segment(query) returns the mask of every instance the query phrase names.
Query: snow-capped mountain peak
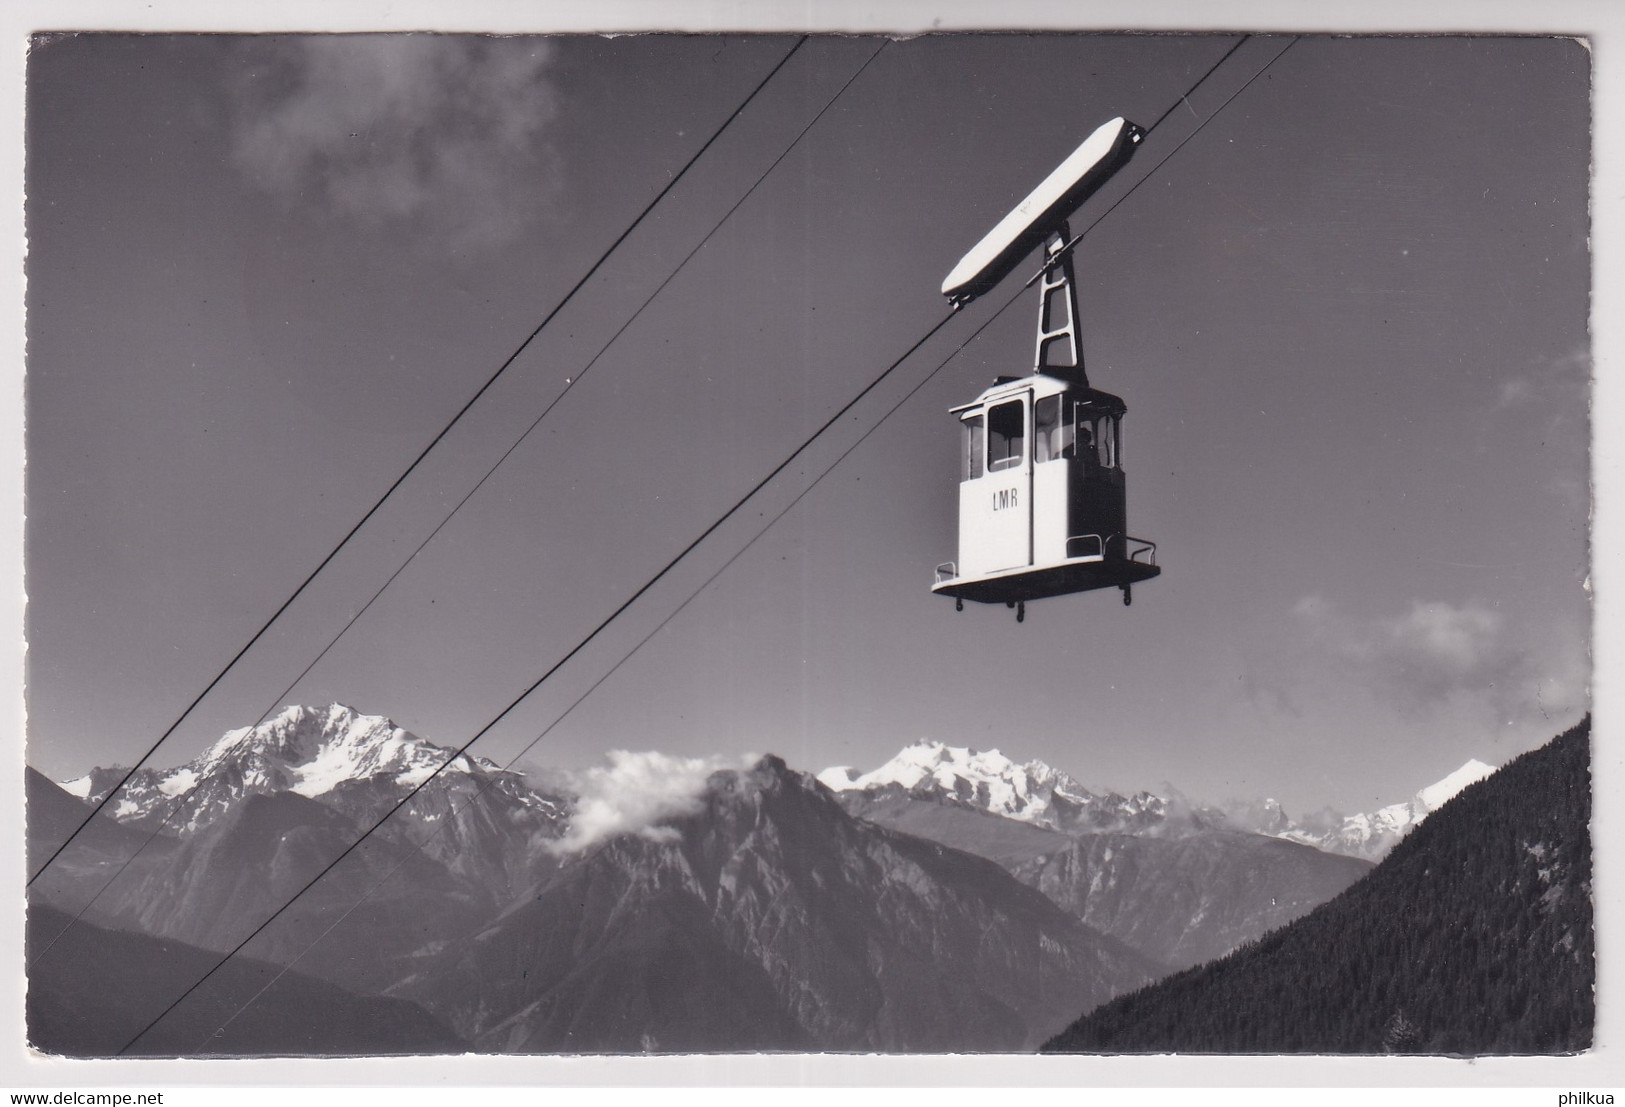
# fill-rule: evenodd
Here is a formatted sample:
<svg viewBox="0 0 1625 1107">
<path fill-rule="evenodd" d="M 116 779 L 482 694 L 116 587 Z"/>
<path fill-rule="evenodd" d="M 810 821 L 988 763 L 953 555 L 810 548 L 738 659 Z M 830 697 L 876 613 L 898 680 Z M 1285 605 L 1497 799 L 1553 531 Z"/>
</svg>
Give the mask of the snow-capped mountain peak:
<svg viewBox="0 0 1625 1107">
<path fill-rule="evenodd" d="M 995 749 L 983 751 L 923 739 L 903 749 L 887 763 L 867 773 L 843 765 L 819 772 L 818 781 L 860 806 L 889 792 L 971 808 L 1068 833 L 1118 832 L 1164 834 L 1183 826 L 1181 804 L 1144 791 L 1132 797 L 1089 791 L 1066 773 L 1037 760 L 1019 764 Z M 1290 818 L 1275 799 L 1230 803 L 1221 808 L 1194 808 L 1187 816 L 1201 822 L 1210 814 L 1221 825 L 1294 841 L 1332 852 L 1375 860 L 1461 790 L 1496 770 L 1475 758 L 1407 800 L 1347 817 L 1329 810 L 1301 821 Z"/>
<path fill-rule="evenodd" d="M 1464 765 L 1440 780 L 1419 790 L 1409 801 L 1392 804 L 1376 810 L 1343 817 L 1341 824 L 1328 831 L 1292 827 L 1280 832 L 1278 836 L 1332 851 L 1375 860 L 1380 858 L 1427 817 L 1465 788 L 1495 772 L 1495 767 L 1471 758 Z"/>
<path fill-rule="evenodd" d="M 1102 796 L 1090 792 L 1067 774 L 1039 760 L 1017 763 L 996 749 L 982 751 L 931 740 L 921 740 L 905 748 L 881 767 L 865 773 L 843 766 L 830 768 L 817 775 L 820 782 L 835 792 L 896 790 L 979 809 L 1004 817 L 1059 829 L 1086 823 L 1098 827 L 1132 820 L 1161 819 L 1163 801 L 1146 793 L 1131 800 L 1114 794 Z"/>
<path fill-rule="evenodd" d="M 1469 785 L 1475 783 L 1496 771 L 1494 767 L 1476 759 L 1472 759 L 1441 780 L 1420 790 L 1416 795 L 1415 800 L 1429 812 L 1436 810 Z"/>
<path fill-rule="evenodd" d="M 984 751 L 948 745 L 939 741 L 922 740 L 903 749 L 889 761 L 871 772 L 859 774 L 847 768 L 832 768 L 818 775 L 821 782 L 835 791 L 869 789 L 892 785 L 907 791 L 937 791 L 972 802 L 998 814 L 1033 822 L 1041 818 L 1056 791 L 1081 799 L 1087 794 L 1075 781 L 1040 761 L 1017 764 L 996 749 Z"/>
<path fill-rule="evenodd" d="M 345 705 L 333 704 L 324 709 L 293 705 L 258 726 L 230 731 L 195 760 L 173 770 L 168 794 L 177 794 L 229 763 L 258 768 L 269 776 L 286 776 L 283 788 L 311 797 L 321 796 L 348 780 L 367 779 L 380 774 L 392 775 L 398 784 L 415 787 L 446 762 L 451 751 L 412 735 L 386 717 L 362 714 Z M 468 773 L 472 768 L 467 756 L 457 756 L 443 771 Z M 499 767 L 481 758 L 481 768 L 494 772 Z"/>
<path fill-rule="evenodd" d="M 111 810 L 114 818 L 129 820 L 167 813 L 174 798 L 192 795 L 179 830 L 191 830 L 211 821 L 245 795 L 292 791 L 311 798 L 323 797 L 348 782 L 383 778 L 394 786 L 410 790 L 437 772 L 459 774 L 500 772 L 496 763 L 459 754 L 409 733 L 384 716 L 362 714 L 339 703 L 320 708 L 292 705 L 259 725 L 231 730 L 192 760 L 170 769 L 143 768 L 133 775 Z M 74 794 L 96 801 L 115 780 L 104 770 L 97 770 L 63 786 Z"/>
</svg>

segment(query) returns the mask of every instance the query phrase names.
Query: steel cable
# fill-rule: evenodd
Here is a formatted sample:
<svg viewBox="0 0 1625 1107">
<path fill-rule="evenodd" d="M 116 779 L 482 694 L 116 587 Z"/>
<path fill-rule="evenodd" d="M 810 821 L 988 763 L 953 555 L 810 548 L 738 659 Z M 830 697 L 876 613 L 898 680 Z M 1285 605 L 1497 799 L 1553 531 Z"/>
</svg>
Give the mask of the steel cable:
<svg viewBox="0 0 1625 1107">
<path fill-rule="evenodd" d="M 545 317 L 464 404 L 345 535 L 203 689 L 70 834 L 30 876 L 26 884 L 30 886 L 91 823 L 196 708 L 322 572 L 462 418 L 521 355 L 604 264 L 607 259 L 664 198 L 810 37 L 802 34 L 779 61 L 678 172 L 658 192 Z"/>
<path fill-rule="evenodd" d="M 597 627 L 470 738 L 273 914 L 121 1049 L 121 1055 L 130 1048 L 367 839 L 449 765 L 465 755 L 472 746 L 583 649 L 761 491 L 954 318 L 952 312 L 939 321 L 734 504 L 607 617 Z M 831 463 L 669 613 L 665 616 L 504 766 L 504 771 L 526 754 L 766 533 L 825 477 L 1019 299 L 1036 277 L 1024 284 L 945 358 L 901 397 Z M 1188 142 L 1297 41 L 1295 37 L 1273 57 L 1095 220 L 1064 246 L 1071 249 Z M 227 1024 L 260 997 L 299 960 L 399 870 L 397 865 L 226 1020 Z M 1174 105 L 1186 100 L 1249 36 L 1242 37 Z M 474 803 L 490 785 L 481 787 L 459 811 Z M 1147 131 L 1147 135 L 1171 113 L 1166 111 Z"/>
</svg>

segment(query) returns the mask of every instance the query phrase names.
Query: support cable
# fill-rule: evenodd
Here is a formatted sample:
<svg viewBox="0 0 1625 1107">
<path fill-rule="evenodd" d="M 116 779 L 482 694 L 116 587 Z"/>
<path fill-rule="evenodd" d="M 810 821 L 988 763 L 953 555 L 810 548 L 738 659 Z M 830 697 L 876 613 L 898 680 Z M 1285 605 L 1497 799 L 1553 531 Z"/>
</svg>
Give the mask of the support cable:
<svg viewBox="0 0 1625 1107">
<path fill-rule="evenodd" d="M 885 370 L 819 428 L 604 619 L 596 627 L 449 756 L 282 905 L 136 1035 L 120 1052 L 120 1056 L 293 905 L 301 896 L 335 868 L 398 811 L 408 804 L 447 767 L 457 761 L 478 741 L 587 646 L 693 551 L 732 517 L 773 480 L 952 319 L 949 313 L 936 323 Z"/>
<path fill-rule="evenodd" d="M 565 665 L 576 656 L 623 613 L 648 592 L 695 549 L 721 527 L 954 318 L 955 312 L 949 312 L 609 615 L 573 648 L 555 663 L 490 721 L 446 758 L 445 761 L 372 824 L 360 837 L 306 883 L 301 889 L 242 940 L 201 978 L 168 1005 L 119 1051 L 121 1056 L 353 852 L 394 814 L 410 803 L 426 785 L 448 766 L 467 754 L 470 748 Z M 1016 302 L 1031 282 L 1026 282 L 942 362 L 923 378 L 879 418 L 875 424 L 842 453 L 674 610 L 643 636 L 632 649 L 576 699 L 554 722 L 545 729 L 511 760 L 510 765 L 535 745 L 748 549 L 888 418 L 913 396 L 963 349 Z M 1186 144 L 1297 41 L 1296 36 L 1250 79 L 1228 97 L 1147 174 L 1070 242 L 1073 246 L 1098 225 L 1115 208 Z M 1223 58 L 1196 83 L 1200 86 L 1224 59 Z M 335 926 L 368 897 L 365 896 L 332 926 Z M 292 962 L 282 968 L 272 983 L 291 968 Z M 250 1004 L 264 993 L 264 987 L 249 1000 Z M 315 940 L 319 942 L 331 927 Z M 1170 113 L 1165 112 L 1158 124 Z M 1182 100 L 1194 92 L 1197 85 Z"/>
<path fill-rule="evenodd" d="M 1082 231 L 1057 248 L 1047 264 L 1053 265 L 1053 259 L 1071 251 L 1092 230 L 1136 190 L 1156 170 L 1192 139 L 1216 116 L 1293 46 L 1300 39 L 1292 35 L 1285 46 L 1279 51 L 1245 83 L 1228 97 L 1205 119 L 1201 122 L 1144 176 L 1126 191 Z M 1253 35 L 1245 35 L 1192 87 L 1192 92 Z M 1048 271 L 1047 267 L 1038 271 L 1023 284 L 1022 290 L 1026 290 L 1042 278 L 1043 274 Z M 1147 137 L 1172 111 L 1170 107 L 1146 132 Z M 1178 102 L 1187 102 L 1189 91 Z"/>
<path fill-rule="evenodd" d="M 1181 103 L 1189 107 L 1189 96 L 1237 51 L 1252 35 L 1243 33 L 1231 46 L 1192 86 L 1188 91 L 1170 105 L 1145 131 L 1145 136 L 1149 136 Z"/>
<path fill-rule="evenodd" d="M 775 467 L 583 638 L 455 751 L 280 907 L 136 1036 L 121 1054 L 217 971 L 371 835 L 442 772 L 592 642 L 620 616 L 779 475 L 953 318 L 951 313 L 941 319 Z M 857 72 L 861 73 L 891 40 L 885 40 Z M 841 89 L 841 93 L 856 79 L 857 73 Z"/>
<path fill-rule="evenodd" d="M 878 56 L 889 40 L 883 40 L 880 47 L 863 63 L 752 184 L 601 347 L 582 370 L 571 378 L 572 384 L 556 396 L 438 524 L 376 590 L 304 669 L 289 683 L 261 713 L 253 726 L 259 726 L 326 655 L 465 505 L 475 495 L 564 398 L 565 393 L 585 376 L 606 352 L 760 186 Z M 196 797 L 195 789 L 179 797 L 156 828 L 81 907 L 67 925 L 39 950 L 30 964 L 39 961 L 69 931 L 161 833 Z"/>
<path fill-rule="evenodd" d="M 614 252 L 689 171 L 810 37 L 803 34 L 695 153 L 615 239 L 567 293 L 464 404 L 345 535 L 185 709 L 74 830 L 28 878 L 29 887 L 83 831 L 248 652 L 384 504 L 460 420 L 495 383 L 586 284 Z"/>
<path fill-rule="evenodd" d="M 875 433 L 884 423 L 1020 298 L 1020 289 L 949 354 L 914 385 L 772 517 L 735 552 L 650 629 L 608 669 L 575 698 L 567 707 L 500 768 L 500 773 L 511 773 L 514 765 L 568 718 L 574 711 L 761 539 L 775 524 L 797 506 L 826 476 Z M 216 1035 L 250 1007 L 311 951 L 427 847 L 428 843 L 483 797 L 499 778 L 495 775 L 478 787 L 450 817 L 437 822 L 431 831 L 357 900 L 252 995 L 198 1045 L 199 1052 Z"/>
</svg>

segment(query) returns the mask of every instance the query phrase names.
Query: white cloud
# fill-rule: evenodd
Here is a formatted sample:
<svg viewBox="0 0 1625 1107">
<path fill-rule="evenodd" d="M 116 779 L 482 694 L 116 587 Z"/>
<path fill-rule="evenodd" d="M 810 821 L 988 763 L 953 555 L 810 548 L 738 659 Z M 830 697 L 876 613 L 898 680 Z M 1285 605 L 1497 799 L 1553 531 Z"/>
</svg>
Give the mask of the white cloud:
<svg viewBox="0 0 1625 1107">
<path fill-rule="evenodd" d="M 1459 608 L 1443 603 L 1415 603 L 1409 612 L 1401 617 L 1378 621 L 1379 649 L 1384 648 L 1407 670 L 1419 664 L 1435 678 L 1447 683 L 1472 681 L 1501 667 L 1506 659 L 1501 616 L 1497 612 L 1470 604 Z"/>
<path fill-rule="evenodd" d="M 1566 413 L 1572 408 L 1584 409 L 1588 403 L 1593 365 L 1589 348 L 1581 347 L 1531 363 L 1502 380 L 1496 392 L 1495 409 L 1503 411 L 1544 404 L 1558 406 Z"/>
<path fill-rule="evenodd" d="M 1502 382 L 1498 395 L 1497 408 L 1504 409 L 1514 407 L 1533 400 L 1536 394 L 1536 384 L 1528 377 L 1514 377 Z"/>
<path fill-rule="evenodd" d="M 614 837 L 633 834 L 657 841 L 676 837 L 678 832 L 664 822 L 701 811 L 706 784 L 712 773 L 728 766 L 719 758 L 681 758 L 652 751 L 638 752 L 616 750 L 608 752 L 609 767 L 596 767 L 574 775 L 573 785 L 578 797 L 567 833 L 551 848 L 558 853 L 576 852 Z"/>
<path fill-rule="evenodd" d="M 408 223 L 412 232 L 449 241 L 455 247 L 484 246 L 505 240 L 525 223 L 552 186 L 543 147 L 547 128 L 557 114 L 557 94 L 548 77 L 554 47 L 544 39 L 416 34 L 388 35 L 312 35 L 269 40 L 270 64 L 246 77 L 237 100 L 236 158 L 241 169 L 261 187 L 290 204 L 317 203 L 340 215 L 371 224 Z"/>
<path fill-rule="evenodd" d="M 1502 721 L 1525 718 L 1536 712 L 1578 710 L 1585 702 L 1584 660 L 1562 650 L 1563 656 L 1546 656 L 1517 641 L 1501 613 L 1481 603 L 1416 602 L 1398 616 L 1360 615 L 1342 610 L 1320 596 L 1307 596 L 1292 609 L 1306 640 L 1306 661 L 1318 656 L 1366 686 L 1373 695 L 1386 698 L 1412 713 L 1466 700 L 1484 703 Z"/>
</svg>

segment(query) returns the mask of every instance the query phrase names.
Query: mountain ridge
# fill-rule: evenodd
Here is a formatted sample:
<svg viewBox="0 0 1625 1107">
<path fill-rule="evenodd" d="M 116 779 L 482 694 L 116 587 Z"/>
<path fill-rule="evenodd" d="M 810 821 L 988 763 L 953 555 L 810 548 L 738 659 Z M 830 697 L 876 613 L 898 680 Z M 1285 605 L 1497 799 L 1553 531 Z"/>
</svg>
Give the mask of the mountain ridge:
<svg viewBox="0 0 1625 1107">
<path fill-rule="evenodd" d="M 923 738 L 907 746 L 876 769 L 863 772 L 849 766 L 833 766 L 817 774 L 820 781 L 838 793 L 863 793 L 873 798 L 897 795 L 935 799 L 1069 834 L 1100 833 L 1174 834 L 1220 826 L 1293 841 L 1328 852 L 1375 860 L 1462 788 L 1495 770 L 1475 758 L 1438 781 L 1417 790 L 1410 799 L 1371 812 L 1349 815 L 1328 811 L 1310 820 L 1293 820 L 1274 799 L 1218 804 L 1196 804 L 1142 790 L 1128 798 L 1114 791 L 1094 792 L 1065 772 L 1037 759 L 1019 763 L 995 749 L 984 751 Z"/>
<path fill-rule="evenodd" d="M 817 774 L 817 779 L 835 792 L 858 791 L 873 793 L 894 790 L 908 794 L 934 796 L 1016 820 L 1061 831 L 1135 828 L 1148 829 L 1161 823 L 1166 817 L 1166 802 L 1146 791 L 1127 798 L 1114 792 L 1095 794 L 1064 772 L 1036 759 L 1019 764 L 995 749 L 984 751 L 923 739 L 907 746 L 881 767 L 863 774 L 847 766 L 832 767 Z"/>
<path fill-rule="evenodd" d="M 465 944 L 457 956 L 390 993 L 423 1000 L 478 1046 L 513 1052 L 718 1049 L 713 1032 L 747 1033 L 735 1048 L 944 1051 L 1032 1048 L 1076 994 L 1114 994 L 1165 969 L 1078 921 L 986 859 L 852 818 L 814 778 L 769 755 L 749 769 L 713 772 L 699 811 L 666 819 L 671 835 L 623 835 L 584 850 L 543 882 L 526 901 Z M 687 983 L 683 1003 L 661 1010 L 674 973 Z M 682 956 L 697 957 L 708 970 L 696 974 Z"/>
<path fill-rule="evenodd" d="M 292 792 L 318 800 L 349 784 L 383 779 L 399 797 L 438 774 L 438 778 L 470 777 L 483 781 L 519 781 L 519 776 L 484 758 L 468 756 L 411 734 L 386 717 L 364 714 L 336 702 L 324 709 L 292 704 L 257 726 L 232 729 L 191 760 L 168 769 L 138 768 L 124 785 L 108 813 L 119 822 L 158 825 L 179 803 L 186 803 L 186 818 L 165 828 L 172 833 L 189 834 L 219 818 L 237 800 L 247 795 Z M 99 768 L 60 785 L 66 792 L 98 804 L 118 780 L 115 770 Z M 512 793 L 524 803 L 543 811 L 557 805 L 527 789 L 515 788 Z"/>
<path fill-rule="evenodd" d="M 1149 794 L 1096 793 L 1052 766 L 939 743 L 916 743 L 877 771 L 801 772 L 771 754 L 743 770 L 652 754 L 626 755 L 543 794 L 520 775 L 416 737 L 387 719 L 340 706 L 288 708 L 260 725 L 232 730 L 185 765 L 141 772 L 84 836 L 35 890 L 37 901 L 75 912 L 176 801 L 196 805 L 175 831 L 154 836 L 86 915 L 87 922 L 219 950 L 232 948 L 338 857 L 344 860 L 252 940 L 244 954 L 273 963 L 297 957 L 303 970 L 358 994 L 412 998 L 477 1048 L 495 1051 L 732 1049 L 976 1050 L 1030 1048 L 1076 1015 L 1079 996 L 1100 999 L 1245 943 L 1333 895 L 1364 872 L 1368 863 L 1232 827 L 1222 812 Z M 30 776 L 45 830 L 75 824 L 118 775 L 97 769 L 73 783 L 84 799 Z M 410 794 L 410 801 L 351 853 L 359 837 Z M 1456 781 L 1418 792 L 1430 802 Z M 602 829 L 576 836 L 574 821 Z"/>
</svg>

